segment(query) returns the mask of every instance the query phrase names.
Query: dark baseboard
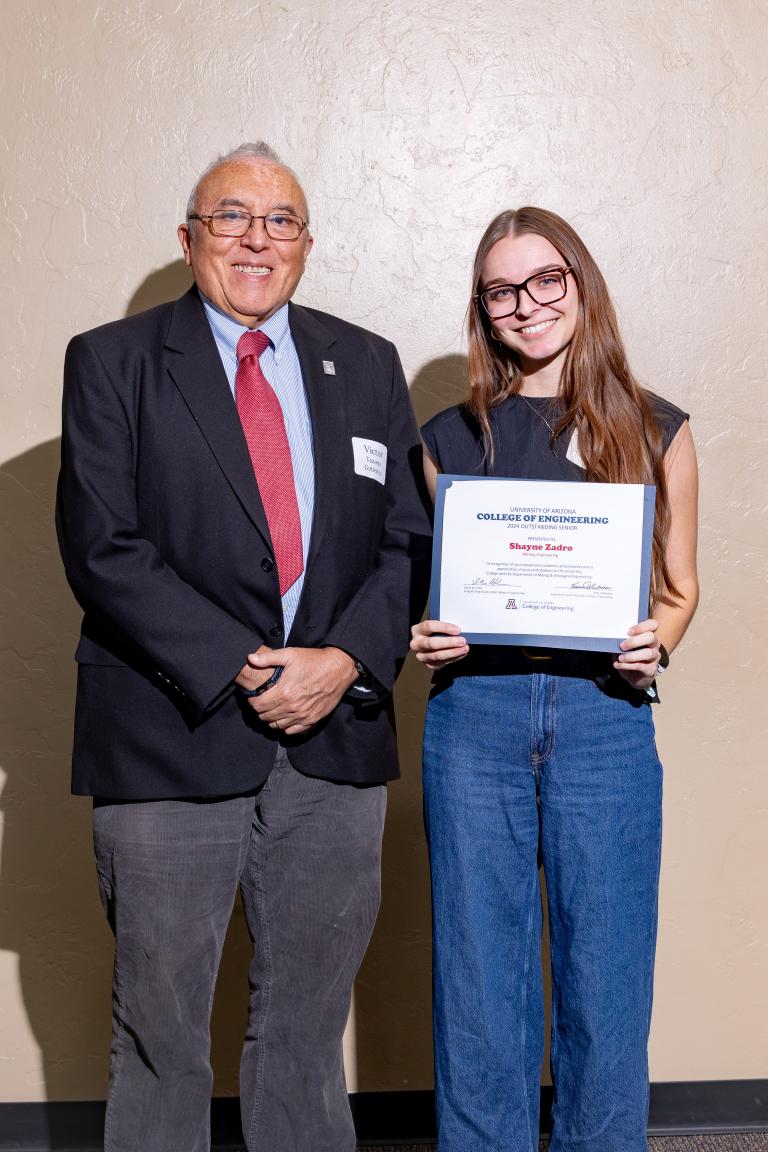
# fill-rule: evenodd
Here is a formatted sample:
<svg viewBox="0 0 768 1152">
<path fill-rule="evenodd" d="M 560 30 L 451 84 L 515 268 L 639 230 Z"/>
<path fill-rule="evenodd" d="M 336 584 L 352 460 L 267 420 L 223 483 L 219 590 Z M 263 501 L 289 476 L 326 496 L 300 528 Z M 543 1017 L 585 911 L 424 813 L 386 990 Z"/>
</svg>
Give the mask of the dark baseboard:
<svg viewBox="0 0 768 1152">
<path fill-rule="evenodd" d="M 651 1086 L 649 1132 L 654 1135 L 674 1135 L 768 1131 L 768 1079 L 658 1083 Z M 100 1152 L 105 1103 L 93 1101 L 37 1103 L 0 1103 L 0 1152 Z M 434 1093 L 430 1091 L 365 1093 L 352 1094 L 350 1099 L 359 1139 L 362 1145 L 429 1142 L 435 1139 Z M 212 1104 L 212 1145 L 215 1152 L 231 1152 L 242 1147 L 237 1098 L 217 1098 Z M 548 1132 L 552 1089 L 542 1089 L 542 1132 Z"/>
<path fill-rule="evenodd" d="M 648 1131 L 653 1136 L 768 1131 L 768 1080 L 729 1080 L 724 1081 L 668 1082 L 651 1084 Z M 360 1144 L 416 1143 L 435 1139 L 434 1093 L 430 1091 L 358 1093 L 350 1097 Z M 541 1134 L 549 1133 L 552 1101 L 552 1088 L 544 1085 L 541 1090 Z"/>
<path fill-rule="evenodd" d="M 659 1082 L 651 1085 L 648 1131 L 654 1136 L 730 1132 L 768 1131 L 768 1079 L 750 1080 L 697 1081 L 689 1082 Z"/>
</svg>

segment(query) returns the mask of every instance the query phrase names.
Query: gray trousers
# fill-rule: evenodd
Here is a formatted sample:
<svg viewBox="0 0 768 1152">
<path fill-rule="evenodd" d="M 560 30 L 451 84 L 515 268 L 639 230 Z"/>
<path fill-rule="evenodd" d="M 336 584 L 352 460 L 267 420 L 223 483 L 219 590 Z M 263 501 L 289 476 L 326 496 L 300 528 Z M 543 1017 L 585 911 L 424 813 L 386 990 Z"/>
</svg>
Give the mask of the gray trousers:
<svg viewBox="0 0 768 1152">
<path fill-rule="evenodd" d="M 210 1147 L 210 1013 L 221 952 L 238 885 L 252 942 L 249 1017 L 240 1068 L 241 1117 L 248 1152 L 354 1152 L 355 1138 L 343 1073 L 341 1044 L 354 980 L 372 932 L 380 897 L 380 853 L 387 789 L 382 785 L 360 787 L 305 777 L 293 769 L 281 748 L 269 779 L 255 795 L 219 800 L 176 800 L 144 802 L 95 802 L 94 838 L 101 897 L 116 940 L 110 1085 L 105 1128 L 105 1152 L 206 1152 Z"/>
</svg>

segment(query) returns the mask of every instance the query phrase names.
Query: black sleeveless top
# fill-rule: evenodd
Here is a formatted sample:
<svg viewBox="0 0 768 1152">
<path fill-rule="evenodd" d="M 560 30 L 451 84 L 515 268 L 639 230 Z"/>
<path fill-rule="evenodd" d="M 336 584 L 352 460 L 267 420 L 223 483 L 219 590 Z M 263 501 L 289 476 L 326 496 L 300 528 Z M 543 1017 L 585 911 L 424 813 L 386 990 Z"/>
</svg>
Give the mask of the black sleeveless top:
<svg viewBox="0 0 768 1152">
<path fill-rule="evenodd" d="M 571 428 L 562 433 L 552 449 L 552 433 L 563 411 L 563 402 L 558 398 L 524 397 L 515 394 L 492 410 L 490 416 L 495 452 L 493 468 L 489 468 L 485 457 L 480 429 L 474 417 L 464 405 L 453 406 L 435 416 L 422 427 L 421 434 L 428 451 L 440 472 L 461 475 L 495 475 L 523 479 L 579 481 L 585 478 Z M 665 453 L 688 415 L 669 402 L 651 392 L 646 392 L 660 425 Z"/>
<path fill-rule="evenodd" d="M 585 478 L 572 428 L 565 430 L 552 447 L 552 432 L 563 411 L 563 402 L 556 398 L 525 397 L 514 395 L 493 409 L 490 418 L 495 450 L 493 469 L 488 467 L 479 426 L 465 405 L 453 406 L 436 415 L 422 427 L 421 434 L 428 451 L 441 473 L 463 475 L 490 475 L 522 479 L 561 481 L 579 481 Z M 518 649 L 503 646 L 474 645 L 465 659 L 434 674 L 434 683 L 439 686 L 458 676 L 517 671 L 520 660 Z M 646 694 L 631 687 L 612 670 L 610 655 L 602 653 L 590 654 L 568 653 L 569 664 L 576 665 L 575 674 L 594 679 L 603 692 L 630 700 L 636 707 L 649 701 Z M 661 427 L 665 453 L 688 415 L 666 400 L 646 392 Z M 584 662 L 584 671 L 578 671 L 578 660 Z"/>
</svg>

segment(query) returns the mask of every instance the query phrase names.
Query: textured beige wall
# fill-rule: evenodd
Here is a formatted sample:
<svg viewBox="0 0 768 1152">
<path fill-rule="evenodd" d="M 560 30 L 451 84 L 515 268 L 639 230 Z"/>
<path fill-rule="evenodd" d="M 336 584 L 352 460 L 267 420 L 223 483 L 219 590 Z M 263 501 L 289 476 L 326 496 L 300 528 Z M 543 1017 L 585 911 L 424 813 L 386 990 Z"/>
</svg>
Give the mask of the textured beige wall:
<svg viewBox="0 0 768 1152">
<path fill-rule="evenodd" d="M 110 941 L 99 912 L 89 849 L 87 803 L 66 795 L 77 612 L 64 586 L 50 526 L 58 444 L 61 361 L 70 334 L 177 294 L 186 284 L 174 235 L 192 178 L 212 154 L 245 138 L 266 137 L 305 175 L 317 240 L 299 298 L 381 331 L 398 342 L 422 418 L 458 396 L 463 368 L 461 333 L 471 255 L 486 220 L 500 208 L 531 202 L 562 212 L 580 228 L 613 285 L 634 366 L 645 382 L 691 412 L 702 463 L 702 606 L 691 634 L 666 678 L 658 723 L 667 776 L 663 897 L 651 1070 L 655 1079 L 768 1077 L 765 848 L 766 532 L 766 95 L 768 88 L 768 11 L 763 0 L 473 0 L 325 0 L 204 3 L 200 0 L 26 0 L 5 12 L 0 129 L 4 273 L 0 285 L 3 348 L 0 531 L 2 855 L 0 859 L 0 1100 L 99 1098 L 105 1089 Z M 430 1086 L 428 899 L 418 780 L 418 745 L 426 682 L 410 667 L 399 690 L 405 780 L 391 789 L 382 916 L 357 992 L 352 1071 L 361 1090 Z M 244 997 L 244 932 L 236 918 L 226 954 L 214 1026 L 218 1092 L 233 1092 Z"/>
</svg>

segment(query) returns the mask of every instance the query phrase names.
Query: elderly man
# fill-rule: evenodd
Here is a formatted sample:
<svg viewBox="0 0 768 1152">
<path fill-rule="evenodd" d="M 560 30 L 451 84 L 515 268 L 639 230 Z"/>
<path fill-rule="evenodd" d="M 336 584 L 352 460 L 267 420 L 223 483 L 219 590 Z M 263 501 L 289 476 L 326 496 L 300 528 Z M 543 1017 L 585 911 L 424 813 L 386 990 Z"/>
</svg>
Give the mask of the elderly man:
<svg viewBox="0 0 768 1152">
<path fill-rule="evenodd" d="M 217 970 L 236 891 L 240 888 L 252 942 L 249 1019 L 240 1065 L 243 1134 L 250 1152 L 350 1152 L 356 1145 L 342 1069 L 341 1043 L 352 987 L 377 914 L 386 781 L 398 775 L 391 692 L 425 595 L 429 525 L 419 489 L 419 444 L 402 370 L 392 344 L 334 317 L 290 304 L 312 246 L 305 196 L 295 176 L 265 144 L 244 145 L 210 165 L 197 184 L 178 235 L 196 286 L 179 300 L 78 336 L 70 344 L 65 365 L 64 424 L 57 521 L 66 574 L 85 613 L 80 644 L 72 790 L 94 796 L 94 833 L 101 898 L 115 936 L 112 1062 L 105 1135 L 105 1152 L 196 1152 L 209 1148 L 209 1018 Z"/>
</svg>

